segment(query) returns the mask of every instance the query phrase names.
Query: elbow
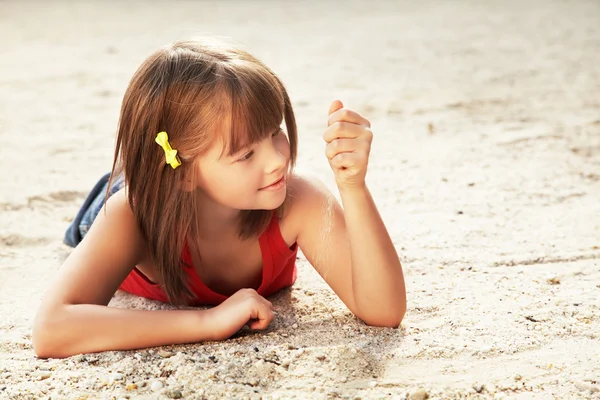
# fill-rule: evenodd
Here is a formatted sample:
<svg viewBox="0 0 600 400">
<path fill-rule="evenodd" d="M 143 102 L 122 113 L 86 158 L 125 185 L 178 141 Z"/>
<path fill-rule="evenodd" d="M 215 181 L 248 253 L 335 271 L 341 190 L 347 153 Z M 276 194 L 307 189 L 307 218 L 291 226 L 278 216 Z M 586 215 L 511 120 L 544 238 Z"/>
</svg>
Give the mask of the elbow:
<svg viewBox="0 0 600 400">
<path fill-rule="evenodd" d="M 404 318 L 406 311 L 406 304 L 402 305 L 403 306 L 388 309 L 383 312 L 380 312 L 376 314 L 367 315 L 359 318 L 369 326 L 379 327 L 398 328 L 401 324 Z"/>
<path fill-rule="evenodd" d="M 39 312 L 34 321 L 32 332 L 32 343 L 34 352 L 37 357 L 42 359 L 51 358 L 61 358 L 69 355 L 61 354 L 61 343 L 56 339 L 61 336 L 57 332 L 55 318 L 51 315 L 40 313 Z"/>
<path fill-rule="evenodd" d="M 397 313 L 399 314 L 394 314 L 378 316 L 375 317 L 365 318 L 363 320 L 367 325 L 377 327 L 397 328 L 400 326 L 404 316 L 404 313 Z"/>
<path fill-rule="evenodd" d="M 47 321 L 47 319 L 38 315 L 35 320 L 32 331 L 32 343 L 34 352 L 37 357 L 43 359 L 48 358 L 52 358 L 54 354 L 53 355 L 52 348 L 53 348 L 52 341 L 50 337 L 50 333 L 49 324 Z"/>
</svg>

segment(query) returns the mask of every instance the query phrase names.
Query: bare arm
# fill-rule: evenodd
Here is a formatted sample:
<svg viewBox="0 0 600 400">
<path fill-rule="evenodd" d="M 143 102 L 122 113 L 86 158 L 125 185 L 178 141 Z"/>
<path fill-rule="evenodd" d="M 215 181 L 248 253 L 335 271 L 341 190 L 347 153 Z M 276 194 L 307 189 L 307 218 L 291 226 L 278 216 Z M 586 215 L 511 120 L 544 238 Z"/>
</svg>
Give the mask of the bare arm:
<svg viewBox="0 0 600 400">
<path fill-rule="evenodd" d="M 248 319 L 261 317 L 251 315 L 252 307 L 239 306 L 240 301 L 248 306 L 256 296 L 251 293 L 242 298 L 238 294 L 236 307 L 232 307 L 237 314 L 237 326 L 224 319 L 220 307 L 209 310 L 151 311 L 119 309 L 106 306 L 121 283 L 133 268 L 146 254 L 145 245 L 123 192 L 118 192 L 108 201 L 106 213 L 101 212 L 86 237 L 62 265 L 55 280 L 44 297 L 37 313 L 33 329 L 33 340 L 34 350 L 39 357 L 64 357 L 80 353 L 131 349 L 170 344 L 194 342 L 224 338 L 236 332 Z M 267 326 L 270 321 L 267 314 L 266 321 L 255 326 L 259 327 Z"/>
<path fill-rule="evenodd" d="M 406 312 L 406 295 L 404 278 L 399 258 L 365 182 L 369 155 L 373 136 L 370 122 L 358 113 L 344 108 L 342 103 L 336 100 L 330 104 L 328 126 L 323 135 L 326 145 L 326 155 L 334 173 L 343 204 L 343 210 L 329 192 L 320 185 L 299 184 L 303 220 L 298 238 L 299 245 L 317 270 L 355 315 L 372 325 L 399 326 Z M 326 232 L 325 238 L 320 232 Z M 332 254 L 325 257 L 321 254 Z"/>
<path fill-rule="evenodd" d="M 404 277 L 400 261 L 389 235 L 369 191 L 366 186 L 361 188 L 357 188 L 340 191 L 351 251 L 353 290 L 357 308 L 362 315 L 371 314 L 366 318 L 373 318 L 374 322 L 389 326 L 398 326 L 403 318 L 406 310 L 406 297 Z"/>
<path fill-rule="evenodd" d="M 99 305 L 85 304 L 56 306 L 50 314 L 36 320 L 34 328 L 34 349 L 38 358 L 58 358 L 71 356 L 76 354 L 115 350 L 125 350 L 143 348 L 163 345 L 195 342 L 213 339 L 209 322 L 211 310 L 152 311 L 121 309 Z"/>
<path fill-rule="evenodd" d="M 371 196 L 366 187 L 360 190 L 341 192 L 344 210 L 332 194 L 321 184 L 317 181 L 295 178 L 294 185 L 295 204 L 291 218 L 295 218 L 299 227 L 298 244 L 311 264 L 340 298 L 356 316 L 371 325 L 395 327 L 401 323 L 406 309 L 406 297 L 404 279 L 401 264 L 392 242 Z"/>
</svg>

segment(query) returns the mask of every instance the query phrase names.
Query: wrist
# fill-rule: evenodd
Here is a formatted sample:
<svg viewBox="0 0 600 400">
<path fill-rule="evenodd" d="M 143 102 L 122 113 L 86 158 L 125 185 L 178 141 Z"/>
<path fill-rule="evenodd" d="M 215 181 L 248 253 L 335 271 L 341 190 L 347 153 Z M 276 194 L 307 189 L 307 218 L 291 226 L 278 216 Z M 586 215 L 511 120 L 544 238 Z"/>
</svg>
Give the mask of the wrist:
<svg viewBox="0 0 600 400">
<path fill-rule="evenodd" d="M 338 189 L 340 194 L 342 198 L 346 196 L 350 196 L 363 195 L 367 193 L 368 189 L 365 181 L 359 184 L 343 185 L 338 184 Z"/>
<path fill-rule="evenodd" d="M 216 328 L 219 326 L 217 319 L 218 312 L 215 311 L 215 307 L 208 309 L 198 310 L 194 313 L 195 317 L 192 322 L 195 330 L 199 336 L 198 341 L 215 341 L 219 340 L 219 333 Z"/>
</svg>

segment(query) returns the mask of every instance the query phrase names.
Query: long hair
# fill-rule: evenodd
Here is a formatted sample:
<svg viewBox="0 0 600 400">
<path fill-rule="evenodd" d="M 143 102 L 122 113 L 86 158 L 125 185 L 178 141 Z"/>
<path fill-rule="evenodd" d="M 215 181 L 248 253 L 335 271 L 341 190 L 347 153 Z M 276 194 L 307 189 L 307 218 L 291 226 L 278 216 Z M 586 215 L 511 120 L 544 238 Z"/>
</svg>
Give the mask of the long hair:
<svg viewBox="0 0 600 400">
<path fill-rule="evenodd" d="M 195 159 L 221 139 L 226 145 L 225 151 L 231 154 L 270 135 L 284 120 L 290 145 L 290 172 L 294 165 L 297 151 L 297 132 L 295 118 L 289 97 L 283 83 L 267 66 L 245 51 L 228 44 L 211 41 L 182 41 L 158 50 L 142 63 L 129 84 L 122 103 L 111 180 L 118 174 L 124 174 L 129 204 L 150 250 L 154 262 L 163 282 L 163 289 L 172 304 L 187 304 L 193 297 L 182 266 L 181 255 L 189 237 L 197 237 L 198 229 L 195 223 L 199 205 L 193 192 L 183 190 L 183 182 L 195 181 Z M 247 210 L 240 213 L 240 238 L 247 239 L 258 235 L 268 226 L 273 210 Z M 172 148 L 177 149 L 182 165 L 173 170 L 165 161 L 165 153 L 155 141 L 157 132 L 167 131 Z M 223 126 L 227 126 L 230 131 L 223 133 Z"/>
</svg>

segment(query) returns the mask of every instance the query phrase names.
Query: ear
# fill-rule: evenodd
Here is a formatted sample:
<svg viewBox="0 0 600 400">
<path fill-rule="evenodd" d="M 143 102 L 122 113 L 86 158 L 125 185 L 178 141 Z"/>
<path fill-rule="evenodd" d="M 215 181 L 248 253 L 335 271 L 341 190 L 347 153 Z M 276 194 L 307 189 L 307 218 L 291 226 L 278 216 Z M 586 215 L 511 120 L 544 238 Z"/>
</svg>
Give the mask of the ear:
<svg viewBox="0 0 600 400">
<path fill-rule="evenodd" d="M 185 171 L 179 182 L 178 187 L 181 190 L 185 192 L 190 192 L 194 191 L 197 187 L 198 186 L 196 180 L 196 174 L 193 173 L 193 171 Z"/>
<path fill-rule="evenodd" d="M 191 192 L 195 190 L 197 186 L 191 177 L 190 177 L 183 179 L 180 183 L 180 189 L 186 192 Z"/>
</svg>

